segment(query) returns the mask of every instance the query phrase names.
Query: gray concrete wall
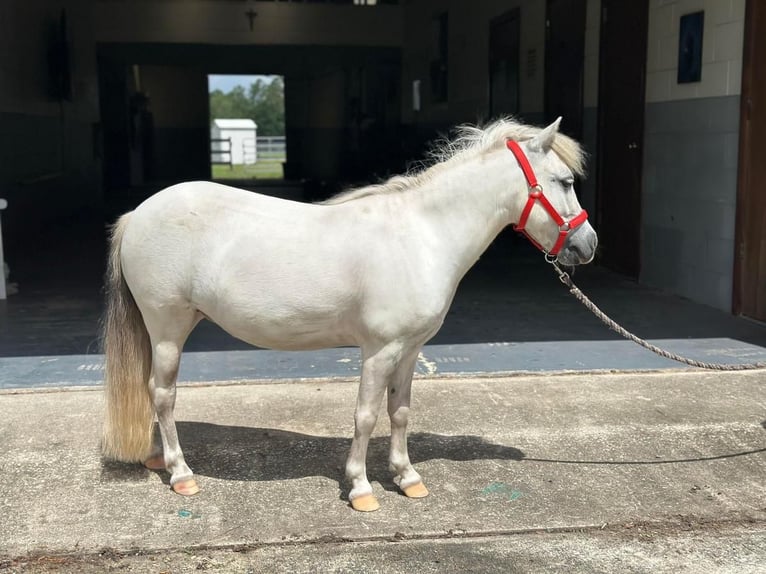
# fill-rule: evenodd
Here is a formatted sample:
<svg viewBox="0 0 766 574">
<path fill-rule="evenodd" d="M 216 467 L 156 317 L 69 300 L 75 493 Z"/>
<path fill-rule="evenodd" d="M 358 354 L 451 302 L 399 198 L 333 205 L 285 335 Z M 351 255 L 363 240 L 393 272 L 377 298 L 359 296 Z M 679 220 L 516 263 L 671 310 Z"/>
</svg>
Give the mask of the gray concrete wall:
<svg viewBox="0 0 766 574">
<path fill-rule="evenodd" d="M 731 308 L 737 173 L 739 118 L 739 96 L 721 97 L 650 103 L 646 107 L 645 126 L 641 256 L 642 260 L 641 282 L 654 287 L 659 287 L 726 311 Z"/>
</svg>

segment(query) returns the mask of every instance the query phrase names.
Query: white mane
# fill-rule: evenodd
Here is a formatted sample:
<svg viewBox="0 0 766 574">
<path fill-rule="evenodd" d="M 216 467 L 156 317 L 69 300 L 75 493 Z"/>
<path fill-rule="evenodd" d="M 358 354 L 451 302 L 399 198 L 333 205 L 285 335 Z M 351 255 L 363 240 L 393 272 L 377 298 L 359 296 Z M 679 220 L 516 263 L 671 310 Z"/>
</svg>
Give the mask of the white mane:
<svg viewBox="0 0 766 574">
<path fill-rule="evenodd" d="M 540 132 L 543 128 L 521 124 L 511 118 L 501 118 L 483 127 L 467 125 L 458 126 L 454 139 L 447 139 L 437 142 L 429 154 L 432 163 L 418 172 L 391 178 L 385 182 L 346 191 L 320 203 L 329 205 L 342 203 L 373 195 L 402 192 L 417 186 L 428 180 L 447 164 L 465 161 L 503 146 L 508 139 L 519 141 L 529 140 Z M 552 149 L 574 174 L 582 177 L 585 172 L 585 153 L 578 142 L 563 134 L 557 133 Z"/>
</svg>

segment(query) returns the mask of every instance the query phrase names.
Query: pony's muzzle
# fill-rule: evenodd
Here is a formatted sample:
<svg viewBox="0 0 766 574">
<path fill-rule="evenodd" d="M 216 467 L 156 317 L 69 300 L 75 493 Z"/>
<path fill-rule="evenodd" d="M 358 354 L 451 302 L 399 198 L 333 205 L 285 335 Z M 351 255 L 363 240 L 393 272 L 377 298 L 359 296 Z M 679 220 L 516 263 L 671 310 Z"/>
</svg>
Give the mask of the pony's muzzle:
<svg viewBox="0 0 766 574">
<path fill-rule="evenodd" d="M 587 221 L 569 233 L 565 242 L 558 254 L 558 261 L 565 265 L 575 265 L 586 264 L 593 260 L 598 243 L 597 235 L 591 226 Z"/>
</svg>

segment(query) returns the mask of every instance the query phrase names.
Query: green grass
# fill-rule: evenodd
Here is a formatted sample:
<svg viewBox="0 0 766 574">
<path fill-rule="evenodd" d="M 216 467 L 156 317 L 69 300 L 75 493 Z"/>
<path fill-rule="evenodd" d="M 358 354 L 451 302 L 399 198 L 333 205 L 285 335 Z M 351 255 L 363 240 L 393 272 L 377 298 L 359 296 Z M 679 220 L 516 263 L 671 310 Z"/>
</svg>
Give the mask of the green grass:
<svg viewBox="0 0 766 574">
<path fill-rule="evenodd" d="M 213 179 L 238 179 L 242 180 L 251 179 L 283 179 L 283 166 L 284 156 L 274 158 L 268 157 L 260 157 L 255 165 L 236 165 L 232 166 L 224 165 L 212 165 L 212 175 Z"/>
</svg>

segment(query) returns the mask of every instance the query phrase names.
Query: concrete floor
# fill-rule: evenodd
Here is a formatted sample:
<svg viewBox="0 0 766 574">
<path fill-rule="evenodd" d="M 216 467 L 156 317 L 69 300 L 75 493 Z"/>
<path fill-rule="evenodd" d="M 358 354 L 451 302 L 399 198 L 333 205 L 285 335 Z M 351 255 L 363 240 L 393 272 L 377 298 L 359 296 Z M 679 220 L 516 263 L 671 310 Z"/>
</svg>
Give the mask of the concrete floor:
<svg viewBox="0 0 766 574">
<path fill-rule="evenodd" d="M 766 449 L 763 371 L 740 373 L 615 373 L 418 380 L 414 382 L 409 454 L 432 494 L 416 501 L 401 496 L 388 469 L 388 421 L 382 415 L 369 448 L 367 472 L 382 509 L 371 514 L 351 511 L 343 468 L 353 432 L 353 413 L 357 384 L 333 379 L 308 382 L 193 386 L 179 389 L 176 413 L 181 445 L 203 491 L 194 497 L 182 497 L 169 490 L 167 473 L 101 460 L 98 454 L 101 394 L 93 389 L 13 392 L 0 391 L 0 571 L 21 572 L 397 572 L 674 572 L 763 573 L 766 562 Z"/>
</svg>

